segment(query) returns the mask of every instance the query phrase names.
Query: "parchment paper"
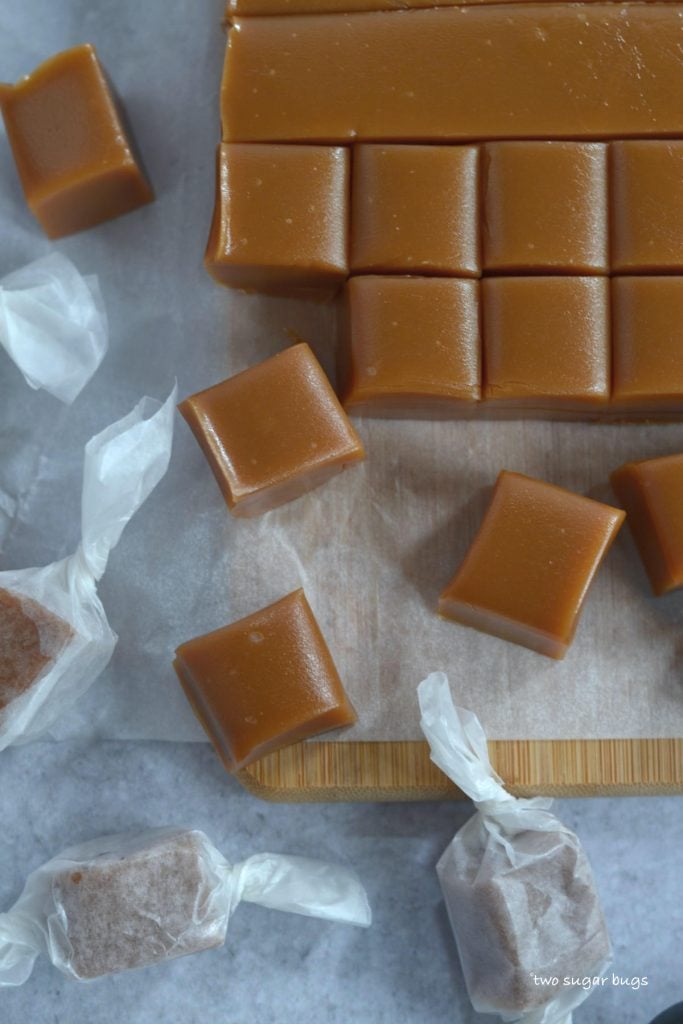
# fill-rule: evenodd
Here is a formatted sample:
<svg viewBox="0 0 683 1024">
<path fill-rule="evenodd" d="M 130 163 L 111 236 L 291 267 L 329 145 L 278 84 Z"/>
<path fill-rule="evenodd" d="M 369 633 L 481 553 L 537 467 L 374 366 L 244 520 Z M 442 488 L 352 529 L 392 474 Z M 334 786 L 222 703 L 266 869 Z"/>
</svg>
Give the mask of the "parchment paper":
<svg viewBox="0 0 683 1024">
<path fill-rule="evenodd" d="M 446 670 L 458 703 L 476 711 L 490 738 L 662 737 L 683 735 L 683 593 L 654 600 L 625 527 L 591 590 L 577 637 L 562 664 L 436 617 L 436 600 L 474 535 L 500 468 L 532 474 L 599 499 L 613 501 L 607 475 L 623 461 L 683 451 L 683 426 L 356 421 L 368 448 L 368 461 L 300 500 L 255 521 L 233 520 L 189 430 L 179 417 L 170 471 L 127 530 L 101 586 L 101 598 L 120 640 L 112 663 L 75 712 L 60 720 L 58 735 L 204 740 L 171 669 L 173 650 L 181 641 L 227 623 L 303 584 L 361 719 L 357 727 L 335 738 L 420 739 L 415 684 L 431 670 Z M 125 104 L 158 198 L 143 210 L 60 243 L 47 243 L 26 208 L 6 141 L 0 134 L 0 276 L 56 247 L 67 253 L 83 273 L 98 273 L 111 324 L 110 350 L 97 374 L 69 409 L 44 393 L 33 393 L 0 352 L 0 568 L 42 564 L 67 555 L 78 540 L 82 447 L 90 436 L 126 412 L 143 393 L 165 397 L 177 375 L 182 397 L 272 354 L 288 343 L 287 328 L 311 342 L 330 372 L 334 363 L 334 307 L 242 296 L 218 288 L 200 266 L 213 203 L 214 148 L 219 134 L 217 96 L 224 42 L 220 24 L 223 2 L 177 1 L 161 20 L 155 4 L 84 2 L 70 5 L 69 20 L 51 4 L 41 4 L 42 19 L 15 3 L 3 16 L 2 32 L 13 36 L 1 74 L 8 81 L 27 72 L 51 52 L 82 41 L 93 41 Z"/>
</svg>

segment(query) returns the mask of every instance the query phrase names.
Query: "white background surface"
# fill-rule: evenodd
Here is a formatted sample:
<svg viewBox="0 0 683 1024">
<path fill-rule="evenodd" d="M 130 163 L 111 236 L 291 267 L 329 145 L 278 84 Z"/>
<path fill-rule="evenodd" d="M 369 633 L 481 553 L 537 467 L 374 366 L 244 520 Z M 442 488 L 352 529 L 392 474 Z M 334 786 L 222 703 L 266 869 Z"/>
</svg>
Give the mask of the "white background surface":
<svg viewBox="0 0 683 1024">
<path fill-rule="evenodd" d="M 23 990 L 0 993 L 0 1021 L 79 1024 L 217 1021 L 221 1024 L 333 1021 L 471 1021 L 432 866 L 469 809 L 453 805 L 289 807 L 260 804 L 227 778 L 206 744 L 78 742 L 6 751 L 0 767 L 0 907 L 14 902 L 27 872 L 72 841 L 144 825 L 183 824 L 201 827 L 230 858 L 268 849 L 349 861 L 362 874 L 376 910 L 376 924 L 367 934 L 243 907 L 233 922 L 226 949 L 82 988 L 42 964 Z M 331 313 L 254 298 L 231 299 L 204 276 L 200 263 L 212 205 L 213 152 L 218 133 L 217 94 L 223 44 L 220 3 L 47 0 L 5 0 L 0 11 L 0 77 L 12 81 L 55 50 L 84 41 L 94 42 L 125 103 L 159 199 L 146 209 L 58 245 L 85 271 L 99 273 L 112 325 L 111 351 L 97 376 L 70 409 L 29 390 L 3 355 L 0 367 L 0 408 L 6 427 L 0 437 L 0 489 L 18 505 L 19 517 L 3 537 L 2 568 L 51 561 L 68 553 L 77 544 L 82 449 L 89 436 L 128 411 L 142 392 L 163 397 L 178 372 L 182 394 L 207 385 L 229 372 L 226 339 L 245 363 L 281 348 L 285 325 L 325 345 L 330 335 Z M 121 641 L 112 665 L 70 728 L 104 733 L 107 708 L 116 703 L 119 735 L 172 734 L 201 738 L 170 670 L 172 645 L 225 621 L 226 600 L 249 602 L 243 565 L 229 576 L 224 558 L 230 522 L 198 448 L 180 420 L 173 468 L 123 537 L 100 591 Z M 577 1022 L 638 1024 L 683 995 L 681 891 L 678 866 L 683 835 L 679 800 L 561 801 L 558 811 L 585 841 L 602 889 L 622 976 L 649 975 L 650 985 L 637 993 L 609 986 L 577 1013 Z M 50 249 L 24 205 L 7 147 L 0 138 L 0 275 Z M 415 540 L 408 560 L 421 588 L 436 573 L 441 586 L 467 543 L 454 524 L 442 523 Z M 625 540 L 601 586 L 643 591 L 643 577 Z M 679 628 L 682 604 L 675 599 L 648 609 L 641 628 L 656 639 Z M 587 629 L 607 632 L 612 650 L 627 641 L 630 630 L 605 631 L 595 600 L 576 641 L 585 644 Z M 465 520 L 471 536 L 481 505 L 487 475 L 468 481 Z M 580 462 L 565 452 L 565 474 L 556 481 L 590 491 L 596 482 L 581 479 Z M 532 425 L 515 427 L 533 450 L 537 471 L 557 465 L 531 437 Z M 532 667 L 536 687 L 552 666 L 522 650 L 516 672 Z M 489 639 L 469 634 L 467 654 L 474 665 Z M 140 696 L 155 689 L 148 716 L 140 713 Z M 672 660 L 681 648 L 666 642 L 662 657 Z M 512 657 L 504 644 L 496 648 L 500 666 Z M 258 356 L 248 357 L 252 334 L 259 339 Z M 200 562 L 182 556 L 190 548 L 203 552 Z M 332 608 L 321 625 L 335 632 Z M 648 678 L 636 663 L 634 680 Z M 523 461 L 509 468 L 534 470 Z"/>
</svg>

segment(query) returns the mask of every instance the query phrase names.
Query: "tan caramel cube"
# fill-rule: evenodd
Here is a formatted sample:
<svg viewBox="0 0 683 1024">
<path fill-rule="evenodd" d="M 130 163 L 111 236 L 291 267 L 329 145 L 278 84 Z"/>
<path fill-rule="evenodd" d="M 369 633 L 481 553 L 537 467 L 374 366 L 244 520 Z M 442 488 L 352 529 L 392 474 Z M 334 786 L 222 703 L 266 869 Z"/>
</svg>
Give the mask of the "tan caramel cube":
<svg viewBox="0 0 683 1024">
<path fill-rule="evenodd" d="M 630 528 L 655 594 L 660 595 L 683 586 L 683 453 L 626 464 L 611 475 L 611 483 L 620 502 L 626 510 Z"/>
<path fill-rule="evenodd" d="M 188 398 L 178 406 L 204 452 L 231 511 L 238 516 L 255 516 L 292 500 L 321 484 L 347 467 L 365 458 L 364 448 L 309 346 L 301 343 L 213 387 Z"/>
<path fill-rule="evenodd" d="M 557 271 L 582 274 L 606 273 L 608 269 L 607 145 L 598 143 L 554 142 L 493 142 L 483 147 L 482 158 L 484 216 L 482 223 L 485 270 L 523 273 Z"/>
<path fill-rule="evenodd" d="M 343 405 L 349 411 L 373 416 L 422 417 L 462 416 L 472 412 L 480 396 L 481 344 L 479 321 L 479 282 L 465 279 L 367 276 L 351 278 L 346 287 L 345 336 L 342 340 L 344 369 Z"/>
<path fill-rule="evenodd" d="M 354 148 L 353 163 L 351 248 L 351 268 L 353 272 L 435 274 L 468 277 L 479 275 L 478 148 L 473 146 L 441 146 L 367 145 Z"/>
<path fill-rule="evenodd" d="M 520 474 L 503 471 L 498 478 L 490 505 L 479 530 L 459 570 L 439 598 L 440 615 L 557 659 L 563 658 L 573 638 L 588 589 L 625 516 L 622 511 L 555 486 Z"/>
<path fill-rule="evenodd" d="M 128 212 L 152 200 L 153 193 L 137 161 L 94 48 L 86 43 L 55 55 L 14 86 L 0 86 L 0 107 L 28 205 L 49 237 L 56 238 L 83 230 Z"/>
<path fill-rule="evenodd" d="M 355 723 L 356 715 L 347 697 L 327 646 L 303 591 L 299 589 L 276 603 L 237 622 L 181 645 L 177 650 L 174 666 L 187 696 L 227 769 L 231 771 L 242 768 L 270 752 L 326 731 Z"/>
<path fill-rule="evenodd" d="M 484 396 L 490 413 L 507 409 L 541 412 L 552 415 L 571 414 L 584 415 L 603 412 L 610 395 L 609 282 L 605 277 L 559 277 L 491 278 L 482 281 L 485 364 Z"/>
<path fill-rule="evenodd" d="M 219 283 L 243 290 L 277 294 L 308 295 L 334 292 L 348 274 L 349 151 L 341 147 L 225 144 L 218 147 L 215 209 L 205 256 L 205 268 Z"/>
<path fill-rule="evenodd" d="M 612 143 L 610 156 L 611 182 L 612 269 L 617 272 L 632 272 L 683 271 L 683 140 L 629 140 Z"/>
<path fill-rule="evenodd" d="M 621 411 L 626 416 L 648 414 L 665 417 L 683 415 L 683 277 L 625 277 L 612 279 L 613 347 L 614 368 L 612 406 L 615 411 Z"/>
</svg>

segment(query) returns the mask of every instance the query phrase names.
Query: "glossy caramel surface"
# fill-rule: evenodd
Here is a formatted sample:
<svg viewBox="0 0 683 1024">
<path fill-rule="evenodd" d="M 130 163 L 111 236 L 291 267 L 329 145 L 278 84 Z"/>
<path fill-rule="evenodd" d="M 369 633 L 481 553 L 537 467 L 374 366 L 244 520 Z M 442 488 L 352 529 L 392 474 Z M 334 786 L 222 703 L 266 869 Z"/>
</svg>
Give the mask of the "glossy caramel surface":
<svg viewBox="0 0 683 1024">
<path fill-rule="evenodd" d="M 683 67 L 680 56 L 683 34 L 681 4 L 572 4 L 546 3 L 349 14 L 303 15 L 236 19 L 230 29 L 221 96 L 223 135 L 225 141 L 312 141 L 341 144 L 345 142 L 462 141 L 529 138 L 596 139 L 683 134 Z"/>
<path fill-rule="evenodd" d="M 539 480 L 504 471 L 498 477 L 489 508 L 459 570 L 439 598 L 440 615 L 561 660 L 572 640 L 588 588 L 625 517 L 622 511 Z"/>
<path fill-rule="evenodd" d="M 659 458 L 625 464 L 611 475 L 612 486 L 620 502 L 626 510 L 629 526 L 655 594 L 660 595 L 683 586 L 683 453 Z"/>
<path fill-rule="evenodd" d="M 238 770 L 272 751 L 326 731 L 355 723 L 356 715 L 347 697 L 329 651 L 303 591 L 299 589 L 266 608 L 230 625 L 181 645 L 177 650 L 174 666 L 188 698 L 228 771 Z"/>
<path fill-rule="evenodd" d="M 236 515 L 251 516 L 260 514 L 300 496 L 365 457 L 364 448 L 309 346 L 303 343 L 295 345 L 225 381 L 186 399 L 178 406 L 204 452 L 231 511 Z"/>
<path fill-rule="evenodd" d="M 134 155 L 104 73 L 93 46 L 85 44 L 55 55 L 13 86 L 0 85 L 0 107 L 27 203 L 49 237 L 56 238 L 85 229 L 134 209 L 152 200 L 153 193 Z"/>
<path fill-rule="evenodd" d="M 485 376 L 484 397 L 492 409 L 506 405 L 548 410 L 606 406 L 610 395 L 609 282 L 604 277 L 551 277 L 487 278 L 482 283 L 485 354 Z"/>
<path fill-rule="evenodd" d="M 613 407 L 622 410 L 626 418 L 632 410 L 648 411 L 657 414 L 680 410 L 683 396 L 683 277 L 642 277 L 615 277 L 612 282 L 613 344 Z"/>
<path fill-rule="evenodd" d="M 634 272 L 683 271 L 683 140 L 629 140 L 612 143 L 610 156 L 611 184 L 612 266 L 616 272 Z"/>
<path fill-rule="evenodd" d="M 27 691 L 62 650 L 73 636 L 73 631 L 69 624 L 37 602 L 4 589 L 0 589 L 0 712 L 14 699 Z"/>
<path fill-rule="evenodd" d="M 440 278 L 362 276 L 350 279 L 345 288 L 344 373 L 343 404 L 348 411 L 370 415 L 423 416 L 462 415 L 463 406 L 471 405 L 479 399 L 481 376 L 478 281 Z"/>
<path fill-rule="evenodd" d="M 478 184 L 478 148 L 473 146 L 405 146 L 368 145 L 355 147 L 353 153 L 352 211 L 351 228 L 351 272 L 437 274 L 466 277 L 480 274 Z"/>
<path fill-rule="evenodd" d="M 339 147 L 223 144 L 217 150 L 216 198 L 213 218 L 205 256 L 205 267 L 219 283 L 242 289 L 273 293 L 305 294 L 319 288 L 334 290 L 348 273 L 349 176 L 350 155 L 348 150 Z"/>
<path fill-rule="evenodd" d="M 548 271 L 581 274 L 606 273 L 608 269 L 608 194 L 607 144 L 593 143 L 528 141 L 492 143 L 482 147 L 483 259 L 486 271 L 527 273 Z"/>
</svg>

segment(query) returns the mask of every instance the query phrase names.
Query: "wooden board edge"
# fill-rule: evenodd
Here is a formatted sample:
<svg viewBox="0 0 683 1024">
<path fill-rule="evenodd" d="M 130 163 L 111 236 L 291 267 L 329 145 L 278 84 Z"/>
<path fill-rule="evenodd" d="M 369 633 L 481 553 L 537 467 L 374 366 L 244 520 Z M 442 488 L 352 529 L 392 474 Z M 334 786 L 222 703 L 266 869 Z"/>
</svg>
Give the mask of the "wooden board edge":
<svg viewBox="0 0 683 1024">
<path fill-rule="evenodd" d="M 390 741 L 386 742 L 304 742 L 273 753 L 238 773 L 237 778 L 251 794 L 270 802 L 407 801 L 460 799 L 463 795 L 431 761 L 425 741 Z M 677 739 L 523 740 L 499 740 L 488 743 L 492 763 L 511 793 L 518 796 L 548 795 L 552 797 L 683 794 L 683 738 Z"/>
</svg>

